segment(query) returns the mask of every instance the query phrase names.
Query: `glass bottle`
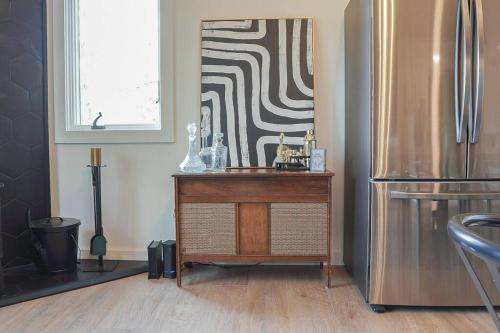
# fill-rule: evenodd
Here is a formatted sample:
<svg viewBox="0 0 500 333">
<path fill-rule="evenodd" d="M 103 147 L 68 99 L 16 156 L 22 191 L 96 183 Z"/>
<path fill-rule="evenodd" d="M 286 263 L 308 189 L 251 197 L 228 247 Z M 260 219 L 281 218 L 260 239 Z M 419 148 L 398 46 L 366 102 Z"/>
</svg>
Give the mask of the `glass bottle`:
<svg viewBox="0 0 500 333">
<path fill-rule="evenodd" d="M 206 108 L 202 108 L 202 114 L 200 134 L 201 134 L 201 149 L 199 155 L 202 160 L 206 165 L 207 169 L 211 169 L 211 146 L 208 146 L 208 140 L 211 135 L 211 116 L 210 109 Z"/>
<path fill-rule="evenodd" d="M 202 147 L 200 151 L 199 156 L 204 163 L 205 163 L 207 169 L 211 169 L 212 159 L 211 151 L 211 147 Z"/>
<path fill-rule="evenodd" d="M 189 134 L 189 149 L 187 155 L 181 164 L 179 165 L 180 171 L 188 173 L 197 173 L 202 172 L 206 170 L 206 166 L 199 156 L 196 150 L 196 137 L 197 127 L 195 123 L 191 123 L 187 125 L 187 130 Z"/>
<path fill-rule="evenodd" d="M 213 140 L 213 144 L 211 148 L 212 160 L 211 170 L 216 171 L 225 171 L 227 163 L 227 156 L 228 148 L 223 145 L 223 139 L 224 133 L 214 133 Z"/>
</svg>

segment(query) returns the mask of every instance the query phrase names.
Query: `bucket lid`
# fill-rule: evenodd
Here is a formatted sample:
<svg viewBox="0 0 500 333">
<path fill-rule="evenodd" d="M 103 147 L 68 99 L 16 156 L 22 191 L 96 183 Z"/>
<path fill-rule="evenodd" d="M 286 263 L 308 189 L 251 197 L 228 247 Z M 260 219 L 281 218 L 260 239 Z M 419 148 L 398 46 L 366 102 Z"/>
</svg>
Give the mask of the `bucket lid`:
<svg viewBox="0 0 500 333">
<path fill-rule="evenodd" d="M 30 222 L 30 227 L 34 229 L 43 229 L 46 231 L 60 231 L 76 227 L 81 224 L 80 220 L 72 218 L 50 217 L 52 218 L 48 218 L 36 220 Z"/>
</svg>

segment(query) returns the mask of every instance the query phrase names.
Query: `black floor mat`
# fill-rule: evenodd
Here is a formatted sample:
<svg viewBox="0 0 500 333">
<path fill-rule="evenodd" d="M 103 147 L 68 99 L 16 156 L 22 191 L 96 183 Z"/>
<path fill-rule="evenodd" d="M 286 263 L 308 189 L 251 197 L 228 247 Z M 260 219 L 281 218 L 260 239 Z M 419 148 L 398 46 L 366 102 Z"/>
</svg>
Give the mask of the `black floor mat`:
<svg viewBox="0 0 500 333">
<path fill-rule="evenodd" d="M 115 270 L 111 272 L 84 272 L 80 264 L 75 272 L 50 275 L 42 275 L 38 273 L 33 265 L 28 265 L 11 269 L 5 271 L 5 289 L 0 298 L 0 307 L 14 304 L 38 298 L 106 282 L 142 273 L 147 272 L 148 265 L 146 261 L 119 261 Z M 82 265 L 91 261 L 89 260 L 82 260 Z"/>
</svg>

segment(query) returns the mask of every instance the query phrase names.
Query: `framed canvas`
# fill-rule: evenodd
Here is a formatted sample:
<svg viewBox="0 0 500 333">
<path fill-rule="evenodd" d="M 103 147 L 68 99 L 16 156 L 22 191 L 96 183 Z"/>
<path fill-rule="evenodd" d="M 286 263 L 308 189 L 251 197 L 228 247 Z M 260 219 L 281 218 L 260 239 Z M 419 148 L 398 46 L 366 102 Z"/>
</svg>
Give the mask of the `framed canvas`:
<svg viewBox="0 0 500 333">
<path fill-rule="evenodd" d="M 228 148 L 228 167 L 255 167 L 272 166 L 276 157 L 276 150 L 281 132 L 285 133 L 285 144 L 292 146 L 301 146 L 307 130 L 314 128 L 314 86 L 313 41 L 313 20 L 309 18 L 298 18 L 294 19 L 259 19 L 202 21 L 201 28 L 202 67 L 201 72 L 201 148 L 211 146 L 214 132 L 224 132 L 224 143 Z"/>
<path fill-rule="evenodd" d="M 310 163 L 310 171 L 315 172 L 325 172 L 326 170 L 326 150 L 324 149 L 313 149 L 311 150 Z"/>
</svg>

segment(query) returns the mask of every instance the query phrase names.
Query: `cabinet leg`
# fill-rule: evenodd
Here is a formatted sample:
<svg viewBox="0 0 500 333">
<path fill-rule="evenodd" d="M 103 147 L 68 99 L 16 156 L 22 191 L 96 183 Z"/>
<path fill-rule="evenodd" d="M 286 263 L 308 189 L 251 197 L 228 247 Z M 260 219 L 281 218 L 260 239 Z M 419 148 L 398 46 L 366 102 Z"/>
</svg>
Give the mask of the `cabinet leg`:
<svg viewBox="0 0 500 333">
<path fill-rule="evenodd" d="M 328 288 L 332 288 L 331 280 L 332 272 L 332 267 L 329 263 L 327 266 L 327 286 Z"/>
<path fill-rule="evenodd" d="M 180 287 L 181 287 L 181 281 L 182 269 L 182 265 L 179 260 L 178 262 L 177 260 L 176 267 L 177 272 L 176 277 L 177 286 Z"/>
</svg>

